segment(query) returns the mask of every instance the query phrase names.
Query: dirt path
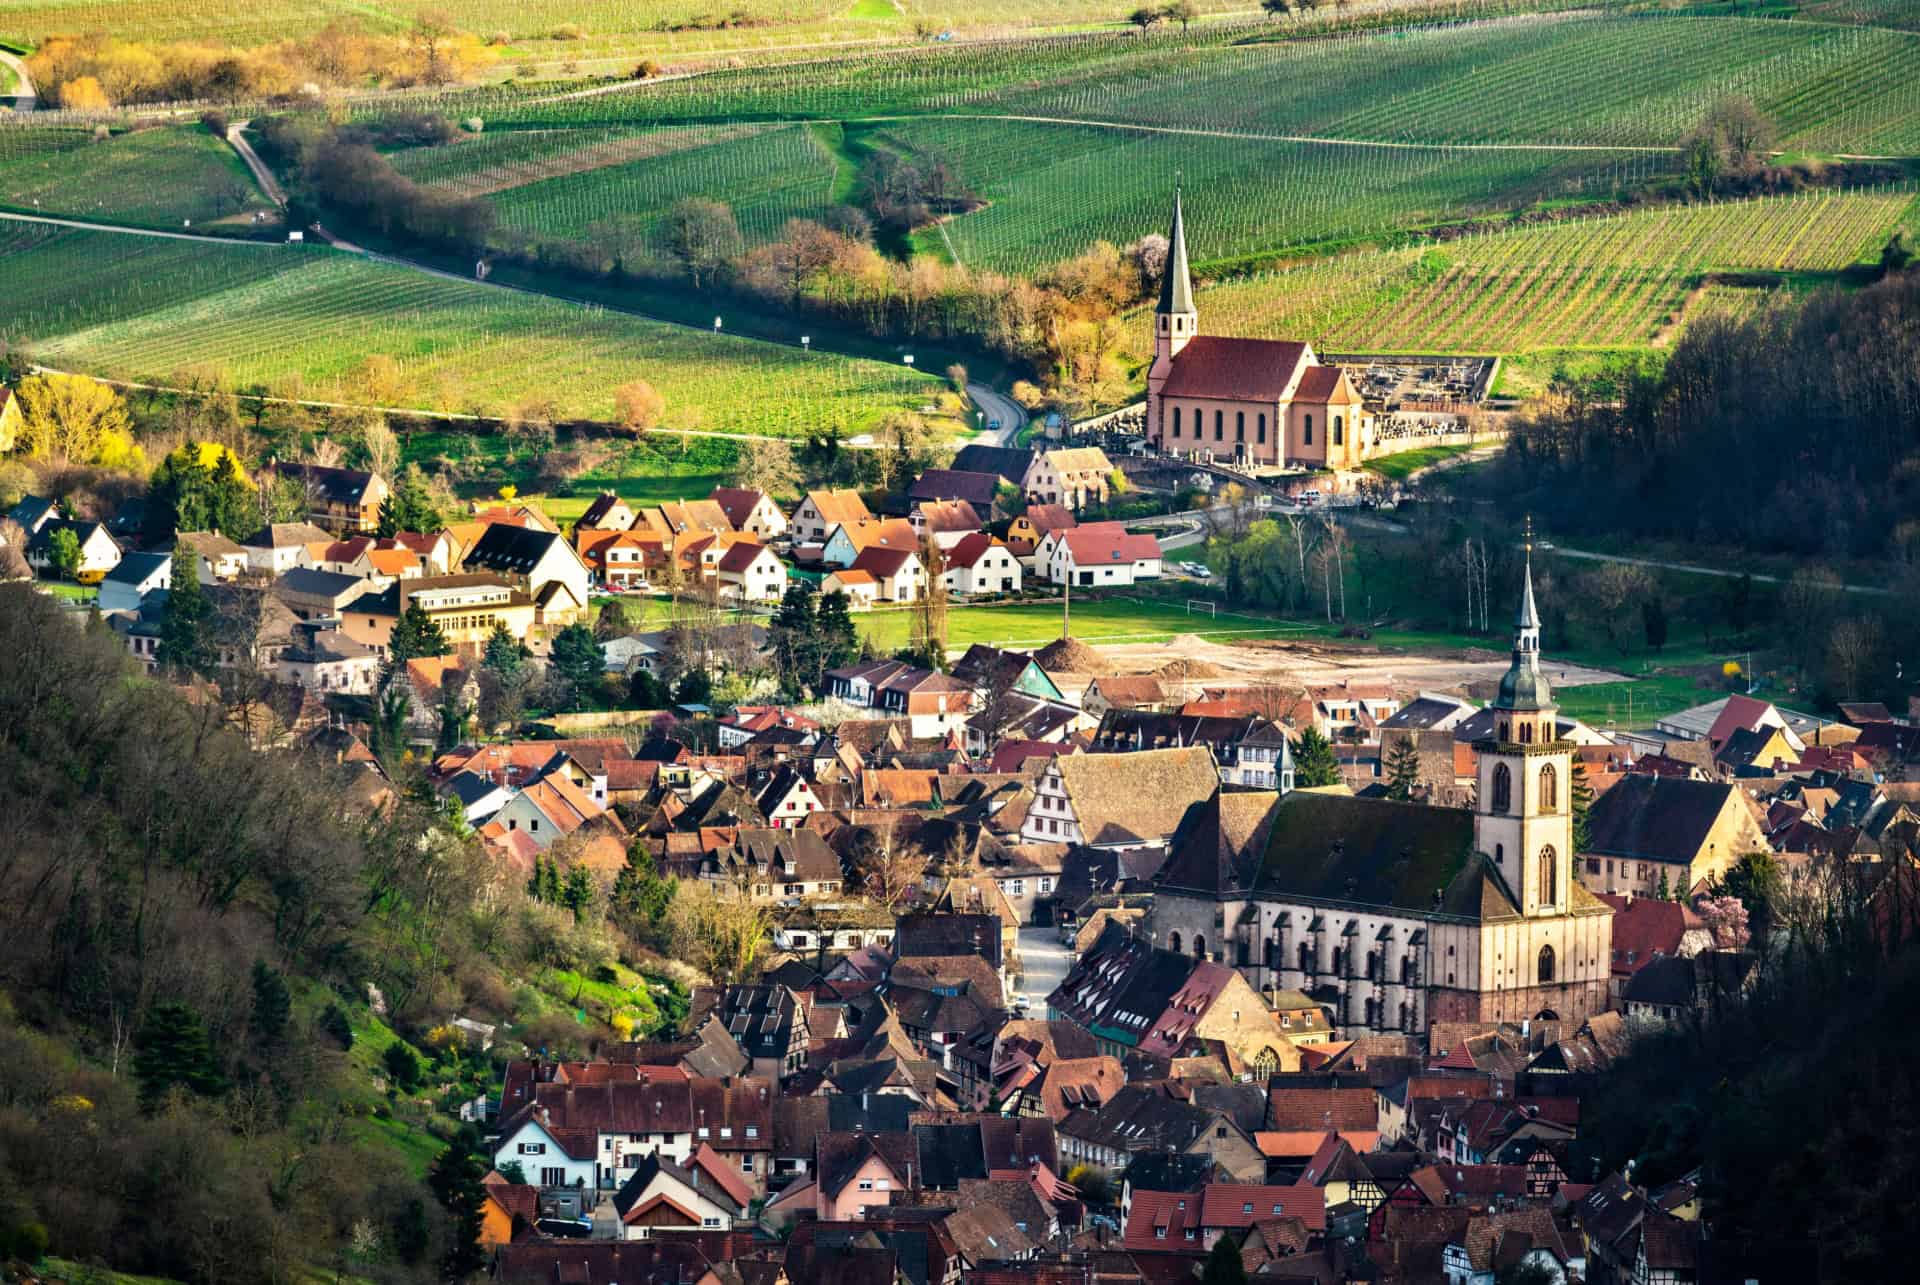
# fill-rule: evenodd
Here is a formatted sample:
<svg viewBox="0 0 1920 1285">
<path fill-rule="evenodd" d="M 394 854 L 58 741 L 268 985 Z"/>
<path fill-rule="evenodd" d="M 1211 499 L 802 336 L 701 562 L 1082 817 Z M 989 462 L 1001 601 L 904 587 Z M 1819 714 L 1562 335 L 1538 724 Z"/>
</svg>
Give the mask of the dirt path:
<svg viewBox="0 0 1920 1285">
<path fill-rule="evenodd" d="M 22 113 L 32 112 L 38 107 L 35 87 L 24 61 L 13 54 L 0 49 L 0 62 L 12 71 L 17 78 L 18 84 L 9 94 L 0 95 L 0 101 L 10 102 L 14 111 Z"/>
<path fill-rule="evenodd" d="M 251 121 L 241 120 L 230 124 L 225 137 L 245 164 L 266 196 L 276 205 L 284 208 L 287 203 L 286 193 L 271 170 L 258 155 L 245 137 L 243 132 Z"/>
<path fill-rule="evenodd" d="M 1117 673 L 1148 673 L 1177 660 L 1202 662 L 1218 669 L 1220 677 L 1183 680 L 1192 695 L 1202 686 L 1268 683 L 1300 687 L 1351 682 L 1362 683 L 1387 682 L 1402 690 L 1462 690 L 1472 683 L 1497 681 L 1510 665 L 1509 656 L 1489 649 L 1427 655 L 1275 639 L 1240 642 L 1215 642 L 1193 635 L 1181 635 L 1165 642 L 1108 644 L 1090 642 Z M 1552 684 L 1568 687 L 1623 680 L 1625 675 L 1554 660 L 1544 657 L 1542 667 Z M 1085 689 L 1095 675 L 1057 674 L 1054 679 L 1068 694 Z"/>
</svg>

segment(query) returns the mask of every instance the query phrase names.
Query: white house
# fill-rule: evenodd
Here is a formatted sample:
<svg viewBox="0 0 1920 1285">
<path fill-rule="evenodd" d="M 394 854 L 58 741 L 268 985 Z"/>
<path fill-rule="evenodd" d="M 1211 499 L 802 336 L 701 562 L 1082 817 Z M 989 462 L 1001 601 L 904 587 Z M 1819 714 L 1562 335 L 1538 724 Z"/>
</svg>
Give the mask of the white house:
<svg viewBox="0 0 1920 1285">
<path fill-rule="evenodd" d="M 333 538 L 328 532 L 310 522 L 269 524 L 243 542 L 249 569 L 257 573 L 275 577 L 295 568 L 312 565 L 307 546 L 318 544 L 330 544 Z"/>
<path fill-rule="evenodd" d="M 592 1188 L 597 1185 L 598 1138 L 591 1132 L 582 1136 L 574 1130 L 562 1129 L 560 1134 L 569 1138 L 578 1154 L 572 1152 L 536 1118 L 529 1116 L 502 1138 L 495 1152 L 494 1168 L 518 1162 L 531 1184 L 542 1187 Z"/>
<path fill-rule="evenodd" d="M 1153 536 L 1128 534 L 1120 522 L 1099 522 L 1048 534 L 1036 552 L 1036 564 L 1051 582 L 1079 587 L 1126 587 L 1140 580 L 1158 578 L 1162 572 L 1162 557 L 1158 542 Z"/>
<path fill-rule="evenodd" d="M 981 525 L 974 507 L 964 500 L 936 501 L 928 500 L 920 503 L 909 516 L 909 524 L 921 539 L 930 541 L 941 550 L 949 550 L 969 536 L 979 532 Z"/>
<path fill-rule="evenodd" d="M 789 765 L 783 764 L 775 770 L 756 795 L 756 803 L 771 828 L 790 829 L 803 825 L 810 814 L 824 810 L 823 806 L 805 779 Z"/>
<path fill-rule="evenodd" d="M 718 562 L 716 574 L 722 595 L 730 593 L 745 602 L 777 602 L 784 596 L 788 572 L 780 559 L 765 545 L 741 541 L 728 549 Z"/>
<path fill-rule="evenodd" d="M 867 571 L 846 568 L 828 574 L 821 580 L 820 591 L 821 596 L 838 592 L 846 595 L 848 611 L 868 609 L 874 606 L 880 588 L 874 577 Z"/>
<path fill-rule="evenodd" d="M 282 680 L 310 690 L 370 696 L 376 688 L 382 661 L 372 647 L 348 637 L 336 629 L 316 630 L 308 628 L 296 630 L 295 642 L 280 653 L 275 662 L 276 675 Z"/>
<path fill-rule="evenodd" d="M 911 549 L 894 549 L 875 546 L 864 550 L 853 563 L 852 570 L 865 572 L 874 579 L 878 599 L 883 601 L 909 603 L 918 600 L 925 595 L 927 576 L 921 561 Z"/>
<path fill-rule="evenodd" d="M 1087 447 L 1062 449 L 1035 454 L 1025 476 L 1023 486 L 1028 502 L 1038 504 L 1059 504 L 1074 512 L 1088 504 L 1106 503 L 1113 465 L 1100 449 Z"/>
<path fill-rule="evenodd" d="M 524 585 L 529 593 L 537 597 L 548 583 L 558 581 L 564 584 L 578 603 L 587 603 L 592 588 L 589 569 L 570 545 L 555 532 L 497 523 L 490 525 L 465 556 L 463 567 L 470 572 L 491 572 Z"/>
<path fill-rule="evenodd" d="M 214 581 L 231 582 L 250 568 L 250 555 L 244 547 L 215 531 L 183 531 L 176 533 L 175 554 L 182 544 L 192 549 L 200 558 L 199 570 L 201 583 L 206 584 Z"/>
<path fill-rule="evenodd" d="M 790 530 L 795 543 L 825 543 L 833 528 L 845 524 L 855 524 L 872 520 L 872 514 L 856 491 L 848 490 L 809 491 L 794 515 Z"/>
<path fill-rule="evenodd" d="M 763 541 L 771 540 L 786 533 L 789 528 L 788 519 L 769 494 L 759 489 L 719 487 L 709 496 L 724 511 L 734 530 L 750 534 Z"/>
<path fill-rule="evenodd" d="M 1017 592 L 1022 588 L 1023 570 L 1019 561 L 1007 546 L 994 540 L 983 532 L 975 532 L 959 542 L 947 553 L 946 568 L 942 574 L 942 582 L 950 592 L 965 595 Z"/>
<path fill-rule="evenodd" d="M 97 606 L 103 615 L 119 611 L 138 612 L 146 595 L 156 590 L 167 590 L 170 586 L 172 560 L 170 555 L 159 553 L 135 553 L 126 556 L 102 581 L 98 589 Z"/>
<path fill-rule="evenodd" d="M 37 570 L 44 572 L 52 566 L 52 539 L 60 531 L 71 531 L 76 538 L 79 548 L 79 561 L 75 571 L 76 578 L 84 582 L 97 581 L 116 566 L 121 558 L 121 551 L 102 523 L 56 519 L 46 522 L 31 538 L 27 547 L 28 562 Z"/>
<path fill-rule="evenodd" d="M 653 1156 L 641 1159 L 617 1192 L 612 1203 L 621 1223 L 621 1240 L 645 1240 L 657 1230 L 729 1230 L 747 1211 L 753 1195 L 750 1187 L 721 1160 L 711 1147 L 704 1144 L 685 1166 Z"/>
</svg>

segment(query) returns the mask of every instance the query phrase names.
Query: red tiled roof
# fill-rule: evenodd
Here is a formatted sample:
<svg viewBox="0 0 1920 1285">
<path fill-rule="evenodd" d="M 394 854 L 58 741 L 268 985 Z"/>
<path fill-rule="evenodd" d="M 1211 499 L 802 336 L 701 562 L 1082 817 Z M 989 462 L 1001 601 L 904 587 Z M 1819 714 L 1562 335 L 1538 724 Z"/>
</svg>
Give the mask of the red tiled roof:
<svg viewBox="0 0 1920 1285">
<path fill-rule="evenodd" d="M 1160 546 L 1152 536 L 1128 534 L 1120 522 L 1104 522 L 1085 525 L 1067 531 L 1062 538 L 1070 552 L 1075 566 L 1114 565 L 1161 558 Z"/>
<path fill-rule="evenodd" d="M 910 548 L 889 548 L 875 545 L 863 549 L 853 565 L 852 570 L 868 572 L 878 579 L 892 579 L 915 555 Z"/>
<path fill-rule="evenodd" d="M 1324 1231 L 1326 1224 L 1325 1192 L 1317 1187 L 1298 1185 L 1291 1186 L 1211 1183 L 1202 1190 L 1202 1224 L 1208 1228 L 1245 1228 L 1257 1221 L 1278 1217 L 1300 1217 L 1310 1230 Z"/>
<path fill-rule="evenodd" d="M 1296 390 L 1294 400 L 1312 404 L 1324 404 L 1338 397 L 1344 400 L 1357 401 L 1350 386 L 1346 387 L 1342 396 L 1344 371 L 1338 366 L 1314 365 L 1306 369 Z"/>
<path fill-rule="evenodd" d="M 1162 395 L 1169 396 L 1276 402 L 1282 398 L 1309 349 L 1302 342 L 1201 336 L 1193 338 L 1175 357 Z"/>
<path fill-rule="evenodd" d="M 1199 1239 L 1201 1197 L 1194 1193 L 1167 1193 L 1148 1191 L 1135 1191 L 1132 1196 L 1130 1211 L 1123 1238 L 1124 1247 L 1130 1251 L 1199 1254 L 1203 1252 Z"/>
<path fill-rule="evenodd" d="M 1272 1130 L 1375 1130 L 1378 1126 L 1378 1102 L 1375 1090 L 1370 1087 L 1338 1088 L 1298 1087 L 1277 1083 L 1270 1086 L 1266 1124 Z"/>
<path fill-rule="evenodd" d="M 765 550 L 765 546 L 750 542 L 741 542 L 733 545 L 720 560 L 718 569 L 724 572 L 737 573 L 747 571 Z"/>
<path fill-rule="evenodd" d="M 1612 972 L 1631 975 L 1658 956 L 1673 957 L 1678 955 L 1686 928 L 1684 908 L 1681 903 L 1646 897 L 1632 898 L 1602 894 L 1601 898 L 1614 908 L 1612 939 Z"/>
<path fill-rule="evenodd" d="M 946 559 L 949 568 L 971 568 L 996 545 L 991 536 L 984 532 L 977 531 L 965 536 L 948 551 Z"/>
</svg>

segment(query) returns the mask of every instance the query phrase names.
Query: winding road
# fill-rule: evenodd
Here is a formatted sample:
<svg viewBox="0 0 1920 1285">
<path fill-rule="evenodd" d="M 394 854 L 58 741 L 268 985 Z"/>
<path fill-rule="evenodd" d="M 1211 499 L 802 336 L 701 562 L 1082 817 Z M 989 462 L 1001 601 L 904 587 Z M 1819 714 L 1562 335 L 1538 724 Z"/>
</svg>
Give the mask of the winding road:
<svg viewBox="0 0 1920 1285">
<path fill-rule="evenodd" d="M 6 95 L 0 95 L 0 102 L 9 103 L 14 111 L 24 113 L 36 110 L 38 100 L 33 82 L 24 61 L 13 54 L 0 49 L 0 63 L 12 71 L 18 81 L 16 88 Z"/>
<path fill-rule="evenodd" d="M 988 425 L 997 420 L 1001 427 L 997 429 L 985 428 L 971 440 L 975 444 L 1008 447 L 1015 447 L 1017 434 L 1028 422 L 1028 414 L 1017 402 L 987 385 L 970 381 L 965 387 L 969 397 L 984 414 Z"/>
</svg>

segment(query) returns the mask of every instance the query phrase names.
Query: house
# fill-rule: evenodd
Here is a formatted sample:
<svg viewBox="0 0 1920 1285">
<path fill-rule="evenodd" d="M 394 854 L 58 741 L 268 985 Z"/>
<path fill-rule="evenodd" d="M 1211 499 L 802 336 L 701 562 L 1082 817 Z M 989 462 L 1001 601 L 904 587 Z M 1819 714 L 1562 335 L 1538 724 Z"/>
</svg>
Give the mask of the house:
<svg viewBox="0 0 1920 1285">
<path fill-rule="evenodd" d="M 715 1008 L 716 1017 L 752 1061 L 753 1076 L 774 1083 L 799 1071 L 805 1064 L 810 1035 L 808 1013 L 797 992 L 779 983 L 734 985 L 726 988 Z"/>
<path fill-rule="evenodd" d="M 716 572 L 721 594 L 747 602 L 777 602 L 784 596 L 787 578 L 786 566 L 766 545 L 743 541 L 729 547 L 719 560 Z"/>
<path fill-rule="evenodd" d="M 871 522 L 873 517 L 858 492 L 851 490 L 819 490 L 807 492 L 793 517 L 790 530 L 795 544 L 825 544 L 830 534 L 836 527 Z"/>
<path fill-rule="evenodd" d="M 176 555 L 182 545 L 192 549 L 198 556 L 201 584 L 235 580 L 250 568 L 250 556 L 245 548 L 217 532 L 208 531 L 190 532 L 176 532 L 174 551 Z"/>
<path fill-rule="evenodd" d="M 334 533 L 373 532 L 378 526 L 380 510 L 391 492 L 387 482 L 376 473 L 304 463 L 270 465 L 279 476 L 289 478 L 303 488 L 312 524 Z"/>
<path fill-rule="evenodd" d="M 752 535 L 763 542 L 770 541 L 787 533 L 789 528 L 788 518 L 766 491 L 750 488 L 716 487 L 709 498 L 718 505 L 734 530 Z"/>
<path fill-rule="evenodd" d="M 652 571 L 665 565 L 668 555 L 668 538 L 653 530 L 602 531 L 589 529 L 575 532 L 576 551 L 593 576 L 609 589 L 646 588 Z"/>
<path fill-rule="evenodd" d="M 661 1158 L 658 1152 L 642 1156 L 614 1196 L 613 1203 L 619 1222 L 621 1240 L 645 1240 L 661 1230 L 730 1230 L 736 1219 L 745 1216 L 752 1199 L 751 1189 L 703 1143 L 684 1166 Z"/>
<path fill-rule="evenodd" d="M 1684 896 L 1732 867 L 1744 854 L 1769 850 L 1767 839 L 1749 799 L 1738 785 L 1630 772 L 1593 802 L 1589 816 L 1589 841 L 1581 860 L 1580 880 L 1593 892 L 1647 896 L 1659 893 L 1663 881 L 1671 894 Z"/>
<path fill-rule="evenodd" d="M 300 620 L 335 619 L 353 602 L 374 588 L 371 582 L 355 576 L 301 567 L 295 567 L 279 575 L 273 586 L 274 592 Z"/>
<path fill-rule="evenodd" d="M 782 764 L 773 771 L 754 796 L 756 805 L 771 827 L 778 829 L 790 829 L 803 825 L 809 815 L 821 811 L 823 807 L 808 781 L 791 765 Z"/>
<path fill-rule="evenodd" d="M 74 578 L 82 584 L 98 584 L 118 563 L 122 555 L 120 548 L 100 522 L 57 519 L 46 520 L 29 539 L 26 548 L 26 556 L 30 565 L 44 576 L 53 567 L 52 542 L 57 533 L 72 533 L 78 544 L 79 561 L 73 571 Z"/>
<path fill-rule="evenodd" d="M 623 532 L 633 528 L 637 517 L 635 510 L 613 492 L 602 492 L 590 504 L 575 524 L 576 534 L 583 530 Z"/>
<path fill-rule="evenodd" d="M 1000 487 L 1005 484 L 997 473 L 937 468 L 924 471 L 909 488 L 907 497 L 910 505 L 917 506 L 924 502 L 945 501 L 959 501 L 968 504 L 974 512 L 977 526 L 985 525 L 998 517 L 997 498 Z"/>
<path fill-rule="evenodd" d="M 1326 1232 L 1328 1203 L 1327 1192 L 1314 1185 L 1306 1183 L 1287 1186 L 1217 1182 L 1206 1184 L 1202 1191 L 1199 1224 L 1201 1249 L 1208 1249 L 1223 1235 L 1240 1236 L 1259 1223 L 1278 1218 L 1299 1218 L 1310 1233 L 1319 1234 Z"/>
<path fill-rule="evenodd" d="M 1082 695 L 1081 706 L 1089 717 L 1100 720 L 1111 710 L 1139 710 L 1151 712 L 1165 709 L 1170 699 L 1162 680 L 1151 675 L 1107 675 L 1095 677 Z"/>
<path fill-rule="evenodd" d="M 826 1132 L 818 1135 L 814 1151 L 815 1213 L 822 1222 L 862 1218 L 866 1208 L 891 1204 L 895 1193 L 913 1190 L 912 1172 L 917 1160 L 915 1141 L 909 1133 Z"/>
<path fill-rule="evenodd" d="M 490 574 L 464 574 L 444 577 L 424 577 L 390 585 L 376 593 L 365 593 L 352 600 L 339 618 L 342 632 L 384 656 L 400 613 L 417 604 L 442 630 L 455 653 L 478 656 L 497 624 L 517 639 L 524 639 L 534 624 L 535 605 L 527 593 Z"/>
<path fill-rule="evenodd" d="M 1169 255 L 1155 312 L 1154 359 L 1148 371 L 1147 438 L 1157 450 L 1176 455 L 1200 451 L 1253 466 L 1352 469 L 1374 452 L 1373 421 L 1343 367 L 1321 364 L 1308 343 L 1199 335 L 1180 198 L 1176 192 L 1169 238 Z"/>
<path fill-rule="evenodd" d="M 983 532 L 975 531 L 956 542 L 947 552 L 945 569 L 942 575 L 943 584 L 952 593 L 967 596 L 1019 592 L 1022 586 L 1022 567 L 1010 548 Z"/>
<path fill-rule="evenodd" d="M 164 553 L 133 553 L 125 556 L 100 582 L 96 603 L 98 610 L 104 615 L 119 611 L 138 612 L 142 602 L 150 592 L 170 589 L 172 556 Z"/>
<path fill-rule="evenodd" d="M 28 537 L 35 536 L 46 523 L 64 518 L 65 514 L 56 501 L 39 496 L 28 494 L 17 502 L 6 514 L 7 519 L 17 524 Z"/>
<path fill-rule="evenodd" d="M 838 592 L 846 595 L 848 611 L 871 609 L 879 596 L 880 584 L 870 572 L 851 568 L 844 568 L 826 574 L 820 582 L 820 592 L 822 596 Z"/>
<path fill-rule="evenodd" d="M 928 501 L 919 503 L 908 518 L 909 524 L 919 538 L 943 551 L 948 550 L 968 536 L 979 533 L 982 525 L 973 507 L 964 501 Z"/>
<path fill-rule="evenodd" d="M 926 571 L 917 554 L 911 548 L 889 548 L 874 546 L 860 552 L 849 569 L 872 576 L 878 601 L 912 603 L 926 595 Z"/>
<path fill-rule="evenodd" d="M 357 642 L 334 629 L 303 623 L 294 627 L 292 643 L 278 654 L 275 673 L 281 680 L 312 691 L 370 695 L 375 691 L 381 667 L 381 660 L 370 647 Z"/>
<path fill-rule="evenodd" d="M 725 509 L 712 499 L 695 499 L 682 501 L 668 501 L 659 506 L 658 511 L 670 531 L 675 534 L 691 531 L 719 534 L 732 533 L 734 529 Z"/>
<path fill-rule="evenodd" d="M 1249 1133 L 1227 1112 L 1203 1107 L 1156 1084 L 1127 1084 L 1100 1106 L 1075 1108 L 1057 1127 L 1061 1159 L 1068 1170 L 1080 1163 L 1097 1165 L 1117 1175 L 1138 1156 L 1170 1153 L 1176 1156 L 1201 1157 L 1239 1182 L 1253 1182 L 1265 1177 L 1265 1162 Z M 1132 1216 L 1138 1216 L 1144 1191 L 1131 1191 Z"/>
<path fill-rule="evenodd" d="M 818 832 L 802 827 L 775 825 L 768 827 L 741 827 L 733 831 L 730 838 L 709 851 L 701 867 L 701 875 L 722 892 L 743 891 L 752 901 L 785 902 L 840 893 L 844 874 L 839 859 Z"/>
<path fill-rule="evenodd" d="M 861 552 L 872 547 L 918 553 L 921 547 L 920 536 L 906 519 L 891 518 L 839 524 L 830 531 L 823 545 L 821 559 L 823 565 L 830 568 L 854 565 Z"/>
<path fill-rule="evenodd" d="M 1041 452 L 1035 456 L 1022 483 L 1022 489 L 1029 504 L 1057 504 L 1075 512 L 1089 505 L 1104 505 L 1109 497 L 1110 477 L 1114 470 L 1113 465 L 1102 450 L 1090 446 Z"/>
<path fill-rule="evenodd" d="M 1078 587 L 1126 587 L 1140 580 L 1159 578 L 1162 572 L 1162 557 L 1159 543 L 1153 536 L 1129 534 L 1120 522 L 1104 522 L 1083 525 L 1054 533 L 1042 541 L 1036 552 L 1036 565 L 1050 582 Z"/>
<path fill-rule="evenodd" d="M 1204 748 L 1147 750 L 1130 754 L 1079 754 L 1052 758 L 1035 782 L 1035 796 L 1020 830 L 1021 842 L 1083 844 L 1095 847 L 1165 850 L 1189 808 L 1212 797 L 1220 786 L 1211 753 Z"/>
<path fill-rule="evenodd" d="M 308 545 L 330 543 L 333 536 L 316 525 L 308 522 L 269 523 L 242 542 L 247 557 L 248 569 L 257 574 L 275 577 L 306 563 Z"/>
<path fill-rule="evenodd" d="M 1023 513 L 1013 519 L 1009 526 L 1006 538 L 1008 543 L 1022 559 L 1031 557 L 1043 539 L 1052 532 L 1072 528 L 1078 524 L 1078 519 L 1069 509 L 1057 504 L 1029 504 Z"/>
<path fill-rule="evenodd" d="M 490 1171 L 483 1181 L 482 1225 L 479 1239 L 483 1246 L 492 1247 L 509 1244 L 518 1236 L 525 1236 L 538 1218 L 538 1189 L 530 1184 L 510 1183 L 496 1171 Z"/>
<path fill-rule="evenodd" d="M 558 533 L 499 524 L 490 525 L 464 556 L 462 564 L 465 573 L 490 573 L 520 587 L 537 600 L 549 582 L 564 584 L 576 604 L 587 604 L 591 590 L 591 578 L 585 563 Z"/>
<path fill-rule="evenodd" d="M 1563 1285 L 1568 1279 L 1568 1267 L 1577 1254 L 1569 1247 L 1550 1209 L 1538 1206 L 1470 1216 L 1464 1236 L 1445 1245 L 1441 1264 L 1448 1285 L 1495 1285 L 1496 1280 L 1529 1268 L 1533 1278 L 1554 1285 Z"/>
</svg>

